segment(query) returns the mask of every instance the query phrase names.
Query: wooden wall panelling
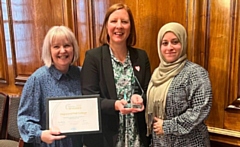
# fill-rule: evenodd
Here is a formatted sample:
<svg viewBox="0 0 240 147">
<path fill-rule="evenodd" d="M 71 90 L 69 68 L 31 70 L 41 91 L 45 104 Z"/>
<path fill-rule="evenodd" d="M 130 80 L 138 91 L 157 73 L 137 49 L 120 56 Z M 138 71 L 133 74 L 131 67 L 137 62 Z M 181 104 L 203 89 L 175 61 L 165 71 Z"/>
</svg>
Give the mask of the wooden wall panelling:
<svg viewBox="0 0 240 147">
<path fill-rule="evenodd" d="M 182 23 L 186 27 L 189 36 L 188 57 L 190 60 L 199 64 L 206 68 L 209 72 L 213 90 L 213 104 L 212 111 L 206 123 L 210 126 L 210 131 L 214 132 L 214 128 L 224 128 L 224 124 L 226 100 L 229 96 L 229 85 L 231 85 L 229 79 L 231 67 L 229 66 L 231 62 L 232 50 L 229 45 L 231 44 L 231 29 L 230 7 L 233 1 L 211 1 L 207 0 L 199 1 L 182 1 L 177 4 L 172 1 L 163 1 L 165 2 L 151 0 L 151 2 L 147 1 L 131 1 L 126 0 L 125 2 L 131 9 L 134 15 L 137 34 L 137 47 L 145 49 L 149 55 L 152 71 L 159 63 L 157 52 L 157 43 L 156 41 L 159 28 L 167 22 L 174 21 Z M 100 18 L 100 10 L 97 14 L 96 18 Z M 97 24 L 101 25 L 102 21 L 98 21 Z M 96 34 L 98 34 L 98 30 L 96 28 Z M 224 129 L 221 131 L 225 131 L 228 129 Z"/>
<path fill-rule="evenodd" d="M 159 60 L 157 48 L 157 37 L 159 29 L 165 24 L 172 21 L 181 23 L 182 25 L 187 26 L 186 17 L 186 10 L 187 6 L 185 0 L 180 0 L 176 3 L 175 1 L 154 0 L 148 1 L 144 0 L 140 0 L 133 5 L 133 1 L 129 0 L 126 2 L 132 7 L 133 14 L 135 19 L 137 35 L 137 42 L 136 47 L 138 47 L 144 49 L 148 54 L 151 66 L 151 70 L 153 71 L 159 64 Z"/>
<path fill-rule="evenodd" d="M 102 26 L 105 14 L 109 6 L 115 3 L 121 2 L 128 5 L 132 11 L 134 17 L 137 35 L 137 42 L 136 47 L 144 49 L 148 53 L 151 65 L 152 70 L 159 65 L 159 61 L 157 51 L 157 35 L 159 30 L 161 26 L 168 22 L 173 21 L 179 22 L 186 26 L 186 1 L 182 0 L 177 3 L 174 1 L 165 1 L 153 0 L 149 1 L 143 0 L 134 1 L 130 0 L 95 0 L 97 1 L 92 1 L 93 5 L 93 13 L 94 19 L 93 26 L 95 34 L 93 37 L 96 43 L 94 46 L 95 47 L 100 45 L 98 40 Z"/>
<path fill-rule="evenodd" d="M 21 87 L 15 86 L 15 78 L 16 76 L 14 68 L 15 67 L 15 63 L 13 62 L 15 57 L 14 54 L 13 44 L 12 37 L 12 26 L 11 28 L 12 21 L 11 17 L 8 17 L 12 15 L 11 14 L 10 0 L 1 0 L 1 9 L 3 24 L 3 32 L 2 30 L 3 37 L 4 39 L 2 40 L 3 42 L 4 47 L 2 48 L 6 51 L 3 52 L 6 52 L 5 57 L 7 62 L 5 62 L 6 64 L 6 68 L 5 68 L 8 78 L 7 84 L 4 84 L 0 83 L 0 91 L 6 93 L 18 93 L 21 91 Z"/>
<path fill-rule="evenodd" d="M 239 147 L 240 145 L 240 139 L 238 137 L 234 137 L 232 134 L 236 133 L 239 134 L 239 132 L 226 130 L 222 129 L 219 129 L 215 128 L 214 131 L 216 131 L 216 134 L 212 135 L 211 133 L 210 137 L 211 141 L 222 143 L 224 143 L 224 145 L 220 144 L 217 144 L 219 145 L 214 147 L 237 147 L 237 146 Z"/>
<path fill-rule="evenodd" d="M 229 44 L 229 50 L 231 50 L 231 57 L 230 64 L 231 66 L 229 80 L 229 95 L 226 99 L 225 103 L 227 107 L 235 102 L 237 107 L 236 107 L 232 110 L 226 109 L 225 113 L 224 122 L 224 129 L 238 131 L 238 133 L 230 134 L 233 136 L 235 135 L 238 139 L 239 141 L 240 139 L 240 111 L 240 103 L 238 98 L 240 91 L 238 91 L 239 89 L 239 80 L 240 78 L 238 72 L 239 74 L 239 64 L 240 58 L 239 54 L 240 48 L 240 18 L 239 20 L 240 14 L 240 4 L 238 0 L 235 0 L 231 1 L 231 14 L 230 16 L 231 20 L 230 22 L 231 26 L 229 29 L 230 33 L 231 31 L 230 41 L 231 39 L 231 44 Z M 235 145 L 239 145 L 240 147 L 240 142 L 238 141 L 234 141 Z"/>
<path fill-rule="evenodd" d="M 199 61 L 195 61 L 204 67 L 208 70 L 208 66 L 209 52 L 209 27 L 210 19 L 209 15 L 210 9 L 209 2 L 211 0 L 202 0 L 199 4 L 198 8 L 199 7 L 200 8 L 199 23 L 198 29 L 199 29 L 198 33 L 194 35 L 198 36 L 200 35 L 200 37 L 198 37 L 198 40 L 196 40 L 197 44 L 196 49 L 200 51 L 197 56 L 200 56 L 200 60 Z"/>
<path fill-rule="evenodd" d="M 82 64 L 84 57 L 84 56 L 82 57 L 81 51 L 82 51 L 81 49 L 84 43 L 84 42 L 81 41 L 82 37 L 81 33 L 86 35 L 84 36 L 91 35 L 91 33 L 87 32 L 88 34 L 83 33 L 83 32 L 81 29 L 79 32 L 78 22 L 79 24 L 78 19 L 79 15 L 78 10 L 79 3 L 82 3 L 79 5 L 83 6 L 81 5 L 87 2 L 75 0 L 63 0 L 63 9 L 62 13 L 63 17 L 63 22 L 62 24 L 69 27 L 75 34 L 76 38 L 78 41 L 79 49 L 79 53 L 80 53 L 78 61 L 76 61 L 75 65 L 82 65 Z M 88 9 L 88 7 L 86 8 L 84 4 L 84 9 Z M 83 15 L 79 16 L 82 17 L 82 16 Z"/>
<path fill-rule="evenodd" d="M 198 64 L 205 68 L 207 70 L 208 70 L 209 50 L 209 0 L 203 0 L 201 1 L 196 0 L 192 1 L 187 1 L 187 21 L 188 45 L 188 58 L 189 60 Z M 206 122 L 208 125 L 208 120 Z"/>
<path fill-rule="evenodd" d="M 188 41 L 187 48 L 188 48 L 187 52 L 187 56 L 189 60 L 197 63 L 199 60 L 200 56 L 198 56 L 200 52 L 201 51 L 196 49 L 198 45 L 198 41 L 197 41 L 201 35 L 199 32 L 198 28 L 200 20 L 199 17 L 200 10 L 199 5 L 200 1 L 192 0 L 194 1 L 187 1 L 187 10 L 186 8 L 187 14 L 187 27 Z"/>
<path fill-rule="evenodd" d="M 12 0 L 11 4 L 12 10 L 11 9 L 13 20 L 14 38 L 16 57 L 16 67 L 17 79 L 16 77 L 17 84 L 24 84 L 21 82 L 25 82 L 28 76 L 29 76 L 38 68 L 42 65 L 41 56 L 41 49 L 43 40 L 45 35 L 49 28 L 55 25 L 60 25 L 64 24 L 63 13 L 64 12 L 63 8 L 63 1 L 53 0 L 45 2 L 38 0 L 34 0 L 16 1 Z"/>
<path fill-rule="evenodd" d="M 62 2 L 62 7 L 63 11 L 62 9 L 63 23 L 61 24 L 65 24 L 63 25 L 70 27 L 68 28 L 72 29 L 73 32 L 77 32 L 75 31 L 76 27 L 75 29 L 76 25 L 75 23 L 76 21 L 75 22 L 76 16 L 75 8 L 76 4 L 76 1 L 70 0 L 62 0 L 63 4 Z"/>
<path fill-rule="evenodd" d="M 79 65 L 82 65 L 85 57 L 85 52 L 94 46 L 95 30 L 93 27 L 94 26 L 93 21 L 94 23 L 94 13 L 92 12 L 93 2 L 90 0 L 76 0 L 75 3 L 74 10 L 76 14 L 75 22 L 75 30 L 77 34 L 77 36 L 76 34 L 78 40 L 80 52 L 80 61 Z"/>
<path fill-rule="evenodd" d="M 12 0 L 9 4 L 9 11 L 11 18 L 9 17 L 11 21 L 10 25 L 11 31 L 10 35 L 12 40 L 11 39 L 12 44 L 13 44 L 11 48 L 13 52 L 12 56 L 14 70 L 16 75 L 15 80 L 15 84 L 18 85 L 23 85 L 27 78 L 39 65 L 38 66 L 39 58 L 39 50 L 37 50 L 38 45 L 36 44 L 34 28 L 34 20 L 33 16 L 34 12 L 34 8 L 33 1 L 16 1 Z"/>
<path fill-rule="evenodd" d="M 191 1 L 187 1 L 187 23 L 188 43 L 188 52 L 187 50 L 188 59 L 191 61 L 201 65 L 202 66 L 206 69 L 207 69 L 207 61 L 208 57 L 207 44 L 208 40 L 207 39 L 208 30 L 207 26 L 208 20 L 208 0 L 203 0 L 201 1 L 195 0 Z"/>
<path fill-rule="evenodd" d="M 46 1 L 38 0 L 24 0 L 20 1 L 10 0 L 0 0 L 1 4 L 0 20 L 0 28 L 4 35 L 0 34 L 0 91 L 17 94 L 21 93 L 22 86 L 28 77 L 38 68 L 43 65 L 41 59 L 41 49 L 44 37 L 50 27 L 54 25 L 67 25 L 74 31 L 78 40 L 80 52 L 80 59 L 77 65 L 82 65 L 87 50 L 100 45 L 98 40 L 106 11 L 110 5 L 120 2 L 126 3 L 132 11 L 134 17 L 137 35 L 137 42 L 136 47 L 146 50 L 149 56 L 152 72 L 159 64 L 157 49 L 157 35 L 159 30 L 165 23 L 173 21 L 181 23 L 186 27 L 188 34 L 188 59 L 201 65 L 208 70 L 212 84 L 213 94 L 213 103 L 212 110 L 207 121 L 211 135 L 211 139 L 217 141 L 224 141 L 231 144 L 239 145 L 238 137 L 240 129 L 239 111 L 231 110 L 225 110 L 240 94 L 240 82 L 239 65 L 240 59 L 239 55 L 240 31 L 240 5 L 238 0 L 225 0 L 221 1 L 217 0 L 178 0 L 178 3 L 174 0 L 167 1 L 163 0 L 96 0 L 50 0 Z"/>
<path fill-rule="evenodd" d="M 236 5 L 237 7 L 236 11 L 237 17 L 237 22 L 238 24 L 236 26 L 236 32 L 237 36 L 235 37 L 236 39 L 236 49 L 238 49 L 238 55 L 240 51 L 240 2 L 238 1 L 236 1 Z M 239 100 L 240 96 L 240 67 L 238 63 L 238 72 L 237 71 L 238 75 L 238 91 L 237 96 L 238 104 L 238 108 L 240 105 L 240 98 Z M 240 57 L 238 57 L 238 62 L 239 64 L 240 62 Z"/>
<path fill-rule="evenodd" d="M 208 119 L 209 131 L 211 135 L 211 139 L 216 141 L 229 143 L 235 145 L 240 145 L 239 141 L 240 137 L 240 127 L 239 110 L 231 110 L 225 109 L 228 105 L 232 103 L 237 97 L 238 84 L 239 74 L 238 75 L 239 69 L 239 31 L 239 4 L 238 0 L 234 0 L 232 1 L 211 1 L 210 6 L 210 21 L 209 26 L 210 30 L 209 55 L 209 60 L 208 69 L 210 74 L 210 78 L 212 82 L 213 92 L 213 103 L 212 110 Z"/>
<path fill-rule="evenodd" d="M 224 108 L 225 99 L 229 96 L 228 91 L 229 85 L 230 65 L 231 52 L 229 46 L 231 41 L 229 37 L 231 33 L 229 29 L 231 27 L 229 23 L 231 21 L 229 16 L 230 16 L 230 1 L 210 1 L 209 8 L 210 6 L 210 19 L 208 27 L 209 27 L 209 49 L 208 70 L 212 84 L 213 94 L 213 100 L 212 109 L 208 120 L 208 124 L 213 127 L 223 128 Z"/>
<path fill-rule="evenodd" d="M 94 48 L 100 45 L 99 42 L 98 38 L 99 40 L 100 33 L 105 15 L 106 12 L 109 6 L 115 3 L 121 2 L 125 2 L 121 0 L 75 0 L 74 3 L 77 6 L 74 6 L 74 12 L 76 16 L 75 21 L 78 23 L 75 23 L 75 27 L 80 49 L 80 63 L 78 64 L 82 65 L 84 60 L 86 51 L 90 49 Z"/>
<path fill-rule="evenodd" d="M 149 59 L 152 71 L 159 65 L 159 61 L 157 45 L 157 40 L 158 32 L 160 28 L 164 23 L 164 21 L 162 15 L 164 15 L 160 4 L 162 4 L 162 3 L 156 0 L 152 0 L 154 1 L 140 1 L 133 6 L 132 11 L 135 19 L 135 23 L 137 36 L 137 42 L 136 47 L 143 49 L 148 53 Z M 166 8 L 168 4 L 169 3 L 166 3 Z M 127 2 L 131 3 L 130 1 Z"/>
<path fill-rule="evenodd" d="M 0 2 L 0 32 L 3 32 L 0 35 L 0 82 L 1 84 L 5 84 L 9 82 L 8 79 L 8 75 L 7 77 L 8 73 L 7 64 L 7 59 L 5 40 L 4 33 L 5 35 L 4 30 L 4 24 L 3 19 L 2 6 Z"/>
<path fill-rule="evenodd" d="M 226 103 L 228 108 L 230 109 L 234 109 L 239 110 L 240 100 L 238 99 L 240 96 L 240 72 L 239 71 L 240 65 L 239 67 L 240 57 L 239 55 L 240 51 L 240 10 L 240 2 L 237 0 L 233 0 L 231 4 L 231 24 L 232 28 L 230 28 L 231 30 L 231 42 L 230 47 L 232 50 L 231 67 L 231 72 L 230 80 L 231 82 L 230 87 L 230 91 L 229 96 Z M 235 74 L 238 73 L 239 73 L 239 74 Z"/>
<path fill-rule="evenodd" d="M 240 145 L 238 140 L 240 139 L 240 127 L 239 111 L 233 110 L 225 111 L 226 106 L 232 103 L 232 101 L 236 100 L 239 81 L 239 74 L 239 63 L 240 58 L 239 55 L 239 31 L 240 27 L 239 18 L 239 3 L 237 0 L 231 1 L 226 1 L 222 2 L 205 0 L 206 1 L 188 1 L 188 31 L 189 41 L 188 48 L 191 49 L 189 59 L 205 67 L 209 72 L 213 87 L 213 105 L 211 113 L 207 121 L 206 122 L 209 127 L 209 129 L 211 136 L 211 140 L 228 143 L 234 145 Z M 219 16 L 219 9 L 221 13 Z M 240 103 L 238 102 L 238 107 Z"/>
<path fill-rule="evenodd" d="M 8 65 L 9 79 L 9 84 L 0 87 L 0 91 L 17 94 L 21 93 L 22 87 L 25 82 L 30 75 L 38 68 L 43 65 L 41 58 L 41 49 L 44 38 L 47 32 L 52 26 L 57 25 L 68 25 L 73 29 L 71 13 L 68 18 L 66 14 L 72 12 L 70 0 L 51 0 L 47 1 L 37 0 L 26 0 L 22 1 L 8 0 L 1 0 L 1 4 L 4 9 L 2 12 L 8 17 L 4 21 L 5 23 L 4 28 L 6 39 L 5 38 Z"/>
<path fill-rule="evenodd" d="M 105 15 L 109 7 L 113 4 L 121 2 L 124 3 L 126 2 L 123 0 L 91 0 L 92 2 L 92 15 L 93 17 L 92 22 L 93 20 L 92 25 L 93 25 L 92 28 L 94 31 L 94 35 L 92 36 L 93 38 L 93 43 L 94 41 L 93 47 L 97 47 L 100 46 L 99 39 L 100 34 L 102 27 Z M 132 2 L 135 3 L 135 1 Z"/>
</svg>

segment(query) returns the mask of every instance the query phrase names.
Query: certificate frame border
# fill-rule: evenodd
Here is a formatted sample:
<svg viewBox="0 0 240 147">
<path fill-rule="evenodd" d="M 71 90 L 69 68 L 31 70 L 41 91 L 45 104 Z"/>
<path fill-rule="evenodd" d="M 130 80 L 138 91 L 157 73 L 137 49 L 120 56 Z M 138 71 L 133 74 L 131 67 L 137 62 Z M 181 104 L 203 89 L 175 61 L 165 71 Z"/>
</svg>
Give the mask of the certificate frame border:
<svg viewBox="0 0 240 147">
<path fill-rule="evenodd" d="M 94 94 L 90 95 L 83 95 L 69 96 L 51 97 L 47 97 L 46 100 L 46 129 L 50 130 L 49 129 L 49 102 L 51 101 L 58 100 L 75 99 L 86 99 L 97 98 L 97 103 L 98 109 L 97 107 L 98 113 L 98 118 L 99 130 L 97 131 L 87 131 L 71 132 L 67 132 L 59 134 L 61 135 L 74 135 L 79 134 L 77 135 L 85 134 L 89 134 L 102 133 L 102 125 L 101 116 L 100 99 L 100 95 L 98 94 Z"/>
</svg>

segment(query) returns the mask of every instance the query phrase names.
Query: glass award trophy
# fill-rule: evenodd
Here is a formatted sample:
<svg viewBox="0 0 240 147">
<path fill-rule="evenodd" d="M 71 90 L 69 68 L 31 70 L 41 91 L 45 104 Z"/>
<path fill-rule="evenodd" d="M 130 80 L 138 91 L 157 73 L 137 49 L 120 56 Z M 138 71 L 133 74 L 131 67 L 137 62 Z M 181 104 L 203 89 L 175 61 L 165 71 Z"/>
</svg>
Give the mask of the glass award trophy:
<svg viewBox="0 0 240 147">
<path fill-rule="evenodd" d="M 140 84 L 140 83 L 135 75 L 134 74 L 134 79 L 135 81 L 133 85 L 132 83 L 132 95 L 135 94 L 137 94 L 141 96 L 141 98 L 144 94 L 144 92 Z M 140 104 L 135 104 L 132 102 L 129 103 L 124 106 L 126 108 L 137 108 L 141 109 L 142 107 L 142 105 Z M 126 99 L 126 94 L 124 94 L 124 99 Z"/>
</svg>

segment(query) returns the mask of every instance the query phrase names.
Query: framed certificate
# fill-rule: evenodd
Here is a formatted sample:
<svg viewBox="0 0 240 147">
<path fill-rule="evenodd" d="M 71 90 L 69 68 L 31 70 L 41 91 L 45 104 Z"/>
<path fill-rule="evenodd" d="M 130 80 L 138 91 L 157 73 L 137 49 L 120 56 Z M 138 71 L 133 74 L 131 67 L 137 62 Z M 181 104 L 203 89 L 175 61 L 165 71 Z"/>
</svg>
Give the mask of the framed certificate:
<svg viewBox="0 0 240 147">
<path fill-rule="evenodd" d="M 47 116 L 46 120 L 47 124 L 46 125 L 47 129 L 53 128 L 60 130 L 61 134 L 67 135 L 78 134 L 101 133 L 101 115 L 100 104 L 99 95 L 78 95 L 80 96 L 66 97 L 53 97 L 47 98 L 46 105 L 46 116 Z"/>
</svg>

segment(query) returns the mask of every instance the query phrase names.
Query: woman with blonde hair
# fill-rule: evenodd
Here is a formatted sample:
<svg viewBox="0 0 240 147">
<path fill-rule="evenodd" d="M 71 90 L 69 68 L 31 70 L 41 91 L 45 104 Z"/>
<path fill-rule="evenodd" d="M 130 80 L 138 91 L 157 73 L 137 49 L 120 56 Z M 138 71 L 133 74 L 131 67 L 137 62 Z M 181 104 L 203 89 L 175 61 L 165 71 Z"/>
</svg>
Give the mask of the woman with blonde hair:
<svg viewBox="0 0 240 147">
<path fill-rule="evenodd" d="M 81 136 L 69 136 L 61 135 L 61 130 L 57 130 L 54 128 L 46 129 L 46 98 L 51 97 L 73 96 L 77 95 L 81 95 L 80 74 L 80 68 L 72 64 L 78 59 L 79 54 L 79 50 L 77 42 L 75 37 L 72 31 L 68 28 L 64 26 L 53 26 L 48 32 L 45 37 L 42 49 L 42 58 L 45 64 L 45 65 L 36 70 L 28 79 L 24 86 L 21 97 L 20 102 L 18 113 L 18 117 L 17 121 L 21 137 L 25 143 L 31 143 L 35 147 L 82 147 Z"/>
</svg>

